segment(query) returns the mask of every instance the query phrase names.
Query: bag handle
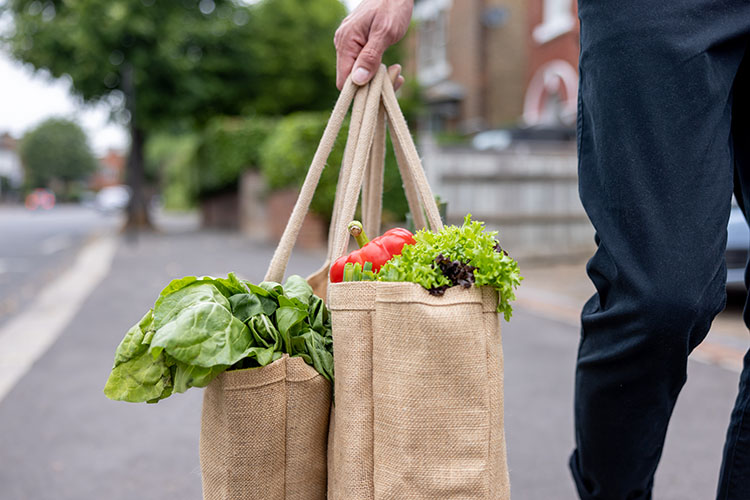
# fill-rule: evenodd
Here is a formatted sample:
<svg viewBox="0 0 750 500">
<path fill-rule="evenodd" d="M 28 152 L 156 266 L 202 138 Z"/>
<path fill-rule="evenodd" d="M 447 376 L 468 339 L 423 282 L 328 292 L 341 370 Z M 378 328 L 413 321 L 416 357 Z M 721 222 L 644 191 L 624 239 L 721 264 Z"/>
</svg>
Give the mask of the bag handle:
<svg viewBox="0 0 750 500">
<path fill-rule="evenodd" d="M 334 245 L 331 255 L 333 260 L 343 255 L 347 248 L 348 234 L 344 222 L 354 217 L 359 190 L 362 183 L 366 164 L 376 127 L 377 115 L 382 100 L 391 128 L 392 141 L 398 156 L 403 157 L 403 164 L 411 175 L 404 175 L 405 184 L 410 177 L 424 207 L 431 229 L 435 231 L 442 229 L 442 224 L 436 202 L 428 183 L 415 146 L 397 101 L 392 83 L 385 76 L 385 66 L 382 66 L 371 82 L 371 90 L 367 97 L 365 112 L 356 147 L 350 181 L 345 192 L 345 197 L 341 209 L 341 214 L 333 241 Z"/>
<path fill-rule="evenodd" d="M 340 214 L 340 208 L 345 188 L 348 184 L 355 150 L 355 145 L 358 138 L 364 112 L 366 98 L 369 91 L 369 85 L 358 88 L 353 101 L 347 140 L 337 183 L 331 220 L 330 222 L 328 236 L 327 257 L 326 261 L 330 263 L 333 244 L 333 240 Z"/>
<path fill-rule="evenodd" d="M 362 222 L 367 234 L 378 235 L 381 231 L 382 204 L 385 165 L 386 145 L 386 124 L 384 107 L 380 104 L 378 112 L 372 148 L 362 187 Z"/>
<path fill-rule="evenodd" d="M 383 186 L 383 181 L 385 166 L 386 142 L 386 119 L 385 110 L 381 103 L 376 126 L 376 131 L 362 188 L 362 213 L 364 229 L 370 234 L 379 234 L 381 225 Z M 333 211 L 328 234 L 328 249 L 325 267 L 330 263 L 334 236 L 339 225 L 339 218 L 340 208 L 343 198 L 343 191 L 348 184 L 356 144 L 360 130 L 366 97 L 366 92 L 358 92 L 354 99 L 347 143 L 336 189 Z M 403 165 L 404 160 L 399 155 L 397 159 L 409 208 L 412 213 L 423 215 L 410 173 Z M 388 68 L 388 78 L 394 83 L 400 73 Z M 420 226 L 420 220 L 415 220 L 417 227 L 427 227 L 422 216 Z"/>
<path fill-rule="evenodd" d="M 340 252 L 345 251 L 348 234 L 345 226 L 347 221 L 353 218 L 357 200 L 362 185 L 365 162 L 369 159 L 374 133 L 373 119 L 380 110 L 381 95 L 385 112 L 392 129 L 392 139 L 410 208 L 418 225 L 422 212 L 417 198 L 430 201 L 424 204 L 431 229 L 438 230 L 443 226 L 440 217 L 415 147 L 400 109 L 390 80 L 385 84 L 385 65 L 381 67 L 375 78 L 366 86 L 358 87 L 348 78 L 334 107 L 284 232 L 271 260 L 264 279 L 268 281 L 282 281 L 293 248 L 321 175 L 352 101 L 355 101 L 347 144 L 337 187 L 337 199 L 334 205 L 333 228 L 329 235 L 329 260 Z"/>
<path fill-rule="evenodd" d="M 421 199 L 426 213 L 426 217 L 430 230 L 435 231 L 441 230 L 443 226 L 436 200 L 428 181 L 415 144 L 409 130 L 408 125 L 399 105 L 393 85 L 384 84 L 382 94 L 383 102 L 388 116 L 392 139 L 397 158 L 401 156 L 403 161 L 398 163 L 407 167 L 411 175 L 402 175 L 404 182 L 410 182 L 414 185 L 407 191 L 407 195 L 410 190 L 417 193 Z M 411 210 L 417 227 L 427 227 L 422 212 L 418 210 Z"/>
<path fill-rule="evenodd" d="M 299 195 L 279 243 L 269 264 L 264 281 L 282 281 L 292 250 L 311 202 L 327 159 L 331 152 L 348 110 L 358 88 L 348 77 L 337 100 L 305 178 Z"/>
<path fill-rule="evenodd" d="M 376 127 L 376 131 L 362 188 L 362 200 L 363 224 L 368 234 L 380 234 L 383 193 L 383 181 L 385 166 L 386 140 L 386 118 L 385 109 L 381 102 Z M 355 95 L 348 137 L 337 186 L 332 216 L 329 228 L 327 258 L 320 270 L 310 276 L 316 276 L 321 273 L 326 273 L 332 259 L 336 229 L 340 224 L 339 219 L 344 190 L 348 184 L 356 145 L 362 120 L 367 92 L 361 90 Z M 415 214 L 414 221 L 417 228 L 427 227 L 410 170 L 405 165 L 405 160 L 401 148 L 394 145 L 399 170 L 410 211 Z M 394 83 L 399 75 L 399 71 L 392 71 L 389 67 L 388 78 Z"/>
</svg>

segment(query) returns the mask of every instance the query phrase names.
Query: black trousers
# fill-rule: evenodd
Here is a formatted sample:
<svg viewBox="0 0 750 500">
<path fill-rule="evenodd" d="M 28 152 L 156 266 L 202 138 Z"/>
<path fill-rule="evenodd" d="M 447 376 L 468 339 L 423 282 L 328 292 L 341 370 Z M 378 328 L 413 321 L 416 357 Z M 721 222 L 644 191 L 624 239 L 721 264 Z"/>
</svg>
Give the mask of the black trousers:
<svg viewBox="0 0 750 500">
<path fill-rule="evenodd" d="M 598 292 L 584 305 L 576 378 L 575 418 L 576 448 L 569 462 L 581 499 L 630 500 L 651 499 L 653 480 L 673 407 L 686 378 L 687 355 L 705 338 L 713 318 L 725 305 L 726 266 L 724 257 L 727 225 L 733 189 L 744 208 L 750 210 L 750 0 L 579 0 L 581 38 L 578 134 L 580 197 L 596 231 L 598 248 L 586 269 Z M 750 500 L 750 353 L 746 356 L 739 392 L 728 432 L 718 490 L 718 499 Z"/>
</svg>

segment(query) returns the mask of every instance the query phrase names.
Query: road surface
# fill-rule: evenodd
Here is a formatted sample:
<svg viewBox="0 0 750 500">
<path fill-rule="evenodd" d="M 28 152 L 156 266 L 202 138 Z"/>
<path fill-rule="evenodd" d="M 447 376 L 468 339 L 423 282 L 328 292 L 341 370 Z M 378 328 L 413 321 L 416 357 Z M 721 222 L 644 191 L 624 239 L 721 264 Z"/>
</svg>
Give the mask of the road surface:
<svg viewBox="0 0 750 500">
<path fill-rule="evenodd" d="M 18 311 L 47 283 L 69 265 L 82 244 L 95 234 L 113 230 L 120 222 L 120 216 L 106 216 L 90 209 L 74 205 L 59 205 L 50 211 L 29 211 L 21 206 L 0 205 L 0 324 L 9 316 Z"/>
</svg>

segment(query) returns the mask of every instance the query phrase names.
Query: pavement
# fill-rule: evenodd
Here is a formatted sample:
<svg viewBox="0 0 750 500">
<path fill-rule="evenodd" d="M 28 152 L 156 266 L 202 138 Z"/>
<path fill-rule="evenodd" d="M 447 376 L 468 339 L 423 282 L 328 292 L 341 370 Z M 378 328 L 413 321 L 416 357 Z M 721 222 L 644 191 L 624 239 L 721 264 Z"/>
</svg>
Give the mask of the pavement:
<svg viewBox="0 0 750 500">
<path fill-rule="evenodd" d="M 127 241 L 112 231 L 90 230 L 77 252 L 78 256 L 105 238 L 116 242 L 106 273 L 23 375 L 0 401 L 0 500 L 168 499 L 201 497 L 198 452 L 201 392 L 195 389 L 153 405 L 111 402 L 102 393 L 115 349 L 127 329 L 141 317 L 171 278 L 194 274 L 224 275 L 231 270 L 252 281 L 260 281 L 274 248 L 232 233 L 196 231 L 194 221 L 176 220 L 164 222 L 164 231 Z M 525 278 L 511 323 L 504 324 L 506 433 L 514 500 L 574 500 L 576 496 L 567 470 L 567 458 L 573 446 L 572 389 L 578 335 L 577 314 L 590 292 L 580 261 L 554 266 L 538 262 L 521 262 Z M 725 431 L 739 378 L 731 362 L 707 356 L 698 356 L 689 365 L 689 379 L 676 408 L 660 468 L 657 473 L 655 498 L 664 500 L 707 499 L 714 497 Z M 749 343 L 736 306 L 722 316 L 706 341 L 737 355 Z M 323 252 L 295 252 L 288 273 L 307 274 L 321 265 Z M 0 340 L 25 309 L 0 316 Z M 64 275 L 64 268 L 58 268 L 55 278 Z"/>
<path fill-rule="evenodd" d="M 519 306 L 538 315 L 559 320 L 577 329 L 580 325 L 580 312 L 583 305 L 594 292 L 594 287 L 586 275 L 585 270 L 586 261 L 580 259 L 561 263 L 548 260 L 533 260 L 519 262 L 525 279 L 517 294 Z M 741 317 L 746 297 L 744 290 L 733 289 L 729 291 L 726 309 L 714 319 L 709 334 L 702 344 L 693 352 L 691 358 L 699 362 L 721 366 L 729 370 L 740 373 L 743 365 L 743 357 L 750 347 L 750 335 Z"/>
</svg>

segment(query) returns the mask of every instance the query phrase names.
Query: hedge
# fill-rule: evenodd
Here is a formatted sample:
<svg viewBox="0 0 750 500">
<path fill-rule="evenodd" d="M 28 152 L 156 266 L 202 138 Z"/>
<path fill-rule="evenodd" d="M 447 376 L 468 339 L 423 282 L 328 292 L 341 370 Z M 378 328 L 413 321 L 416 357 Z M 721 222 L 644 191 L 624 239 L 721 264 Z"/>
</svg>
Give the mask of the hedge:
<svg viewBox="0 0 750 500">
<path fill-rule="evenodd" d="M 270 189 L 299 188 L 302 184 L 321 137 L 329 116 L 328 112 L 298 112 L 282 118 L 262 146 L 260 153 L 260 163 L 263 175 Z M 325 168 L 311 205 L 311 211 L 323 216 L 326 220 L 330 220 L 340 165 L 342 158 L 348 127 L 344 125 Z M 387 150 L 386 165 L 384 180 L 384 221 L 403 221 L 408 209 L 394 155 L 389 142 Z"/>
<path fill-rule="evenodd" d="M 245 170 L 258 167 L 260 162 L 260 151 L 265 141 L 275 127 L 276 119 L 267 117 L 240 118 L 232 117 L 218 117 L 209 121 L 202 132 L 195 163 L 198 192 L 198 197 L 203 198 L 214 193 L 237 188 L 241 173 Z"/>
</svg>

